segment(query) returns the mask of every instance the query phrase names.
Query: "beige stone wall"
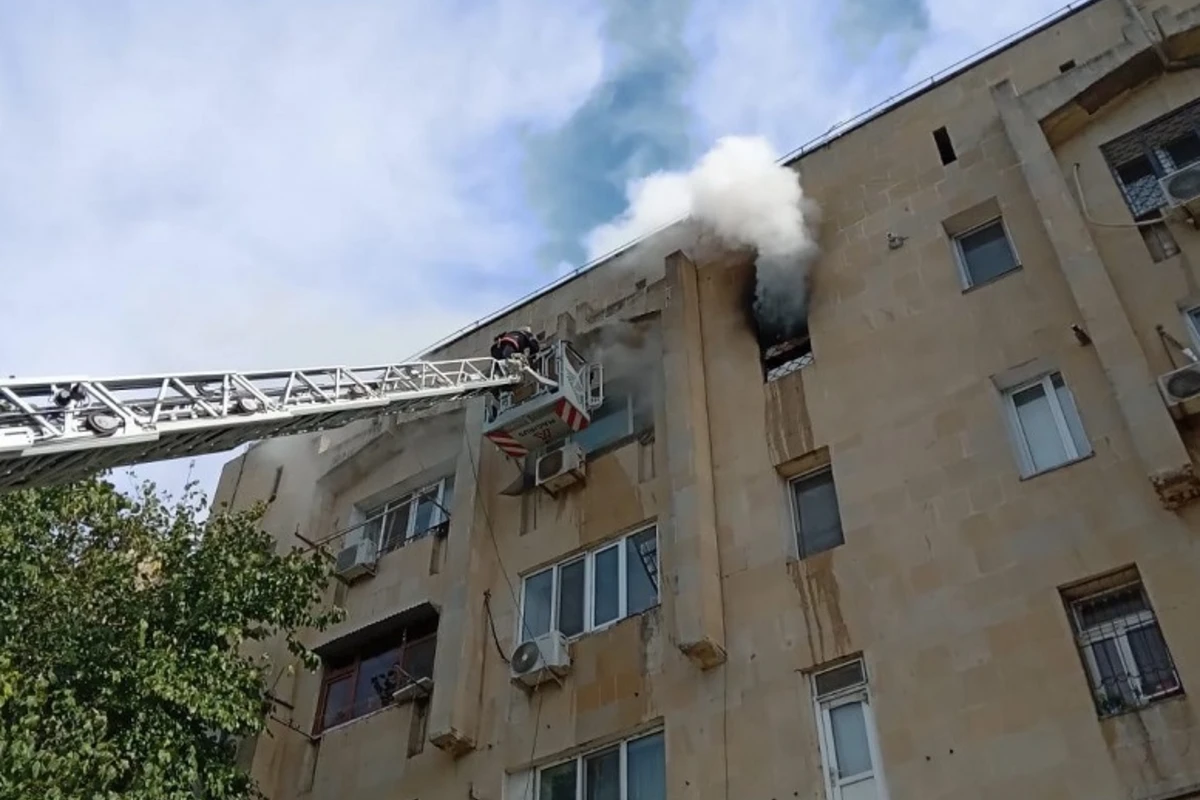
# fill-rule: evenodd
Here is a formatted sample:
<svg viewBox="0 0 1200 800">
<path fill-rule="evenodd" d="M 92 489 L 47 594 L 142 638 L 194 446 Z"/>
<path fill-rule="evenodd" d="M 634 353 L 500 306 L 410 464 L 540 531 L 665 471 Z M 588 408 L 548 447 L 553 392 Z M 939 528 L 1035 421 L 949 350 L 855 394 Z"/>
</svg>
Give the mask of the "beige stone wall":
<svg viewBox="0 0 1200 800">
<path fill-rule="evenodd" d="M 660 333 L 663 351 L 646 372 L 655 405 L 653 441 L 629 443 L 590 462 L 587 485 L 560 498 L 501 496 L 517 470 L 480 437 L 479 406 L 408 426 L 368 422 L 316 438 L 300 470 L 287 463 L 267 524 L 285 540 L 297 523 L 318 539 L 345 525 L 353 505 L 435 470 L 453 469 L 457 488 L 449 537 L 418 541 L 384 557 L 375 576 L 340 593 L 351 619 L 316 643 L 426 601 L 441 611 L 434 694 L 421 749 L 412 705 L 389 709 L 310 740 L 275 723 L 256 753 L 255 771 L 274 798 L 520 797 L 522 771 L 661 724 L 665 728 L 670 798 L 819 798 L 825 791 L 809 677 L 812 669 L 860 653 L 866 662 L 885 780 L 891 798 L 1164 798 L 1200 783 L 1200 724 L 1189 692 L 1200 683 L 1200 510 L 1167 510 L 1149 477 L 1191 464 L 1183 439 L 1158 399 L 1152 377 L 1168 367 L 1154 326 L 1185 336 L 1177 304 L 1196 293 L 1199 233 L 1175 224 L 1182 255 L 1155 264 L 1135 230 L 1088 225 L 1072 195 L 1075 162 L 1094 219 L 1129 218 L 1097 147 L 1200 94 L 1197 72 L 1155 72 L 1151 39 L 1119 0 L 1103 0 L 803 158 L 796 167 L 824 212 L 811 318 L 815 363 L 766 386 L 742 302 L 753 271 L 747 257 L 695 246 L 680 233 L 647 243 L 445 348 L 446 355 L 479 355 L 496 330 L 516 324 L 583 335 L 602 323 L 642 316 Z M 658 525 L 662 605 L 574 643 L 571 676 L 531 695 L 511 685 L 502 657 L 513 650 L 520 576 L 651 521 Z M 1067 584 L 1133 563 L 1139 568 L 1186 693 L 1136 713 L 1098 720 L 1059 590 Z M 1075 398 L 1092 453 L 1077 463 L 1023 480 L 996 386 L 1045 367 L 1061 371 Z M 833 466 L 846 544 L 798 560 L 786 479 L 826 459 Z M 948 233 L 1000 211 L 1022 264 L 1021 270 L 964 292 Z M 270 493 L 276 469 L 265 448 L 227 466 L 220 492 L 228 496 L 240 471 L 239 499 Z M 1146 18 L 1159 21 L 1176 58 L 1190 48 L 1190 2 L 1139 6 Z M 293 724 L 311 730 L 320 679 L 302 673 L 285 688 Z M 942 166 L 930 132 L 946 126 L 958 161 Z M 887 232 L 908 237 L 901 248 L 888 249 Z M 489 593 L 498 648 L 482 604 Z M 1071 325 L 1085 328 L 1092 341 L 1081 345 Z"/>
</svg>

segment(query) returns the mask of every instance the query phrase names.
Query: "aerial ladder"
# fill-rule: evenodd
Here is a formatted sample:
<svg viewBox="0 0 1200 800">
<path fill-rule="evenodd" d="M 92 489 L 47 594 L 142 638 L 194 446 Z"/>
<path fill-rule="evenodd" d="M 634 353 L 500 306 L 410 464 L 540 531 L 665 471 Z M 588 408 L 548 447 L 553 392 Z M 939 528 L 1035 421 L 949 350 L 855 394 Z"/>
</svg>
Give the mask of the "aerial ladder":
<svg viewBox="0 0 1200 800">
<path fill-rule="evenodd" d="M 386 415 L 413 416 L 486 393 L 490 399 L 527 385 L 554 390 L 557 382 L 538 374 L 522 356 L 504 360 L 487 357 L 434 361 L 419 361 L 352 368 L 342 366 L 257 372 L 193 372 L 96 379 L 81 377 L 0 380 L 0 492 L 68 482 L 122 466 L 223 452 L 252 441 L 337 428 L 357 420 Z"/>
</svg>

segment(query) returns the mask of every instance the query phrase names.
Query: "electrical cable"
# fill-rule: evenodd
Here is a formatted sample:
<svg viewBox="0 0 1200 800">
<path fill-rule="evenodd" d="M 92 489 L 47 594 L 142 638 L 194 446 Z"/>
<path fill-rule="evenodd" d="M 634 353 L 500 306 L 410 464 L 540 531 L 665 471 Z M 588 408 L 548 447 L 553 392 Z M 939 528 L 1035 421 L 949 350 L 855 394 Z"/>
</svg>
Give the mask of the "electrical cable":
<svg viewBox="0 0 1200 800">
<path fill-rule="evenodd" d="M 497 559 L 497 564 L 512 597 L 520 626 L 530 640 L 534 639 L 532 631 L 523 616 L 518 596 L 513 583 L 504 564 L 497 538 L 492 523 L 486 502 L 481 502 L 477 494 L 476 505 L 482 509 L 486 529 Z M 528 763 L 532 764 L 535 758 L 544 696 L 538 686 L 534 686 L 533 693 L 536 697 L 533 726 Z M 464 429 L 464 442 L 477 490 L 480 482 L 480 472 L 479 465 L 475 458 L 468 432 Z M 532 800 L 536 772 L 531 767 L 524 800 Z M 561 689 L 564 685 L 564 681 L 551 671 L 552 676 Z M 490 592 L 485 595 L 490 620 Z M 498 636 L 495 643 L 499 649 Z M 495 636 L 495 629 L 493 624 L 493 633 Z"/>
</svg>

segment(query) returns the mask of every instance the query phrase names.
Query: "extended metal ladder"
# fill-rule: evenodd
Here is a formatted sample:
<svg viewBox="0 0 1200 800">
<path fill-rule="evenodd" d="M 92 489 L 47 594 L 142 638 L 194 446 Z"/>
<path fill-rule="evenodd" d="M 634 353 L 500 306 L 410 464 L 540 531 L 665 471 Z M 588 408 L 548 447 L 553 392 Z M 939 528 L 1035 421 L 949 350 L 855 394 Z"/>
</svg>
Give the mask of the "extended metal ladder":
<svg viewBox="0 0 1200 800">
<path fill-rule="evenodd" d="M 361 418 L 424 411 L 499 388 L 519 384 L 528 376 L 541 381 L 523 362 L 478 358 L 430 362 L 423 361 L 356 368 L 331 367 L 263 372 L 182 373 L 105 379 L 72 378 L 0 380 L 0 492 L 71 481 L 114 467 L 221 452 L 255 440 L 335 428 Z"/>
</svg>

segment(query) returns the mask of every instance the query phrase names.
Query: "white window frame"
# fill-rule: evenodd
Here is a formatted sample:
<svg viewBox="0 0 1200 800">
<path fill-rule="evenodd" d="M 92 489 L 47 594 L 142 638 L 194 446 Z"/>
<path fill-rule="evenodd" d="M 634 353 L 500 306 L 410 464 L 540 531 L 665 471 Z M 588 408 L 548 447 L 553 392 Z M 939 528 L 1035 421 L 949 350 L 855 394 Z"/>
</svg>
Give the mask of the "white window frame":
<svg viewBox="0 0 1200 800">
<path fill-rule="evenodd" d="M 839 785 L 835 794 L 835 784 L 838 767 L 830 711 L 842 705 L 857 702 L 862 706 L 869 755 L 871 759 L 871 771 L 855 777 L 859 780 L 873 778 L 878 791 L 877 800 L 887 800 L 888 792 L 882 769 L 882 763 L 875 721 L 868 684 L 869 679 L 864 661 L 860 658 L 844 662 L 812 674 L 809 681 L 812 688 L 815 717 L 818 729 L 818 739 L 826 796 L 832 800 L 841 796 Z M 864 679 L 855 684 L 820 695 L 817 689 L 817 677 L 846 667 L 857 662 Z"/>
<path fill-rule="evenodd" d="M 1138 707 L 1143 707 L 1159 699 L 1171 696 L 1180 692 L 1181 684 L 1177 668 L 1175 671 L 1175 687 L 1148 693 L 1143 689 L 1142 678 L 1128 638 L 1129 633 L 1151 626 L 1158 627 L 1162 636 L 1161 627 L 1156 614 L 1151 606 L 1142 581 L 1137 579 L 1103 591 L 1087 595 L 1072 601 L 1070 607 L 1080 651 L 1088 671 L 1093 694 L 1100 694 L 1104 685 L 1103 673 L 1096 661 L 1092 645 L 1101 641 L 1109 640 L 1114 642 L 1125 678 L 1129 678 L 1127 685 Z M 1145 609 L 1090 627 L 1084 627 L 1080 606 L 1093 602 L 1105 596 L 1127 591 L 1135 586 L 1148 603 Z M 1169 656 L 1169 646 L 1165 647 Z"/>
<path fill-rule="evenodd" d="M 388 518 L 398 509 L 407 505 L 411 509 L 407 519 L 402 544 L 406 544 L 412 541 L 418 533 L 424 534 L 449 520 L 449 515 L 444 505 L 446 483 L 451 477 L 447 476 L 393 499 L 377 505 L 365 513 L 365 518 L 360 527 L 365 532 L 366 526 L 376 519 L 380 520 L 377 539 L 374 543 L 378 552 L 384 545 Z M 412 512 L 420 498 L 430 493 L 431 490 L 435 490 L 435 508 L 429 527 L 421 532 L 415 531 L 416 521 L 416 514 Z"/>
<path fill-rule="evenodd" d="M 1020 256 L 1004 216 L 1000 214 L 951 236 L 962 285 L 964 290 L 994 282 L 1020 269 L 1022 265 Z M 1013 265 L 1007 270 L 987 280 L 977 283 L 972 278 L 968 265 L 968 260 L 962 244 L 963 239 L 995 224 L 999 224 L 1006 240 L 1013 257 Z"/>
<path fill-rule="evenodd" d="M 541 793 L 541 774 L 545 771 L 573 762 L 575 763 L 576 787 L 574 800 L 584 800 L 586 787 L 585 765 L 588 758 L 612 749 L 619 748 L 620 768 L 620 800 L 627 800 L 628 782 L 627 751 L 630 744 L 655 736 L 663 736 L 663 768 L 666 769 L 666 750 L 665 731 L 662 727 L 640 733 L 621 740 L 590 749 L 572 758 L 559 760 L 545 765 L 532 771 L 531 778 L 534 782 L 533 800 L 543 800 Z"/>
<path fill-rule="evenodd" d="M 1037 377 L 1003 390 L 1002 395 L 1008 421 L 1010 435 L 1015 448 L 1022 477 L 1028 478 L 1066 466 L 1089 456 L 1093 453 L 1072 389 L 1060 370 L 1052 370 L 1043 373 Z M 1063 462 L 1041 469 L 1035 467 L 1022 422 L 1015 403 L 1015 396 L 1026 390 L 1040 385 L 1049 403 L 1056 430 L 1067 456 Z M 1055 376 L 1060 377 L 1073 405 L 1075 414 L 1079 421 L 1088 448 L 1081 452 L 1075 442 L 1068 425 L 1053 380 Z"/>
<path fill-rule="evenodd" d="M 786 484 L 793 531 L 792 544 L 799 559 L 805 559 L 840 547 L 845 544 L 845 528 L 836 478 L 833 471 L 831 462 L 786 479 Z M 797 484 L 813 479 L 823 473 L 828 473 L 833 487 L 835 502 L 837 506 L 842 543 L 833 547 L 814 552 L 806 552 L 802 544 L 802 523 L 796 490 Z"/>
<path fill-rule="evenodd" d="M 522 576 L 521 594 L 515 642 L 526 642 L 525 617 L 529 581 L 552 570 L 550 621 L 550 631 L 558 630 L 559 603 L 561 574 L 562 568 L 584 561 L 583 631 L 566 638 L 570 642 L 586 635 L 607 629 L 628 617 L 627 561 L 630 547 L 629 542 L 632 538 L 652 529 L 655 533 L 655 556 L 657 564 L 657 601 L 645 610 L 661 605 L 662 600 L 661 539 L 658 523 L 652 523 L 638 528 L 584 552 L 576 553 L 553 564 L 537 569 Z M 618 554 L 618 615 L 613 619 L 599 624 L 595 622 L 595 557 L 616 547 Z"/>
<path fill-rule="evenodd" d="M 1184 321 L 1193 350 L 1194 354 L 1200 357 L 1200 317 L 1200 304 L 1194 304 L 1182 309 Z"/>
</svg>

